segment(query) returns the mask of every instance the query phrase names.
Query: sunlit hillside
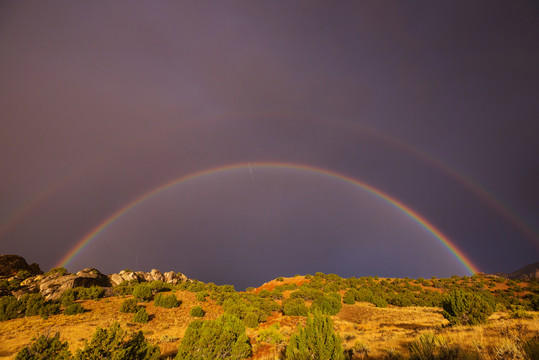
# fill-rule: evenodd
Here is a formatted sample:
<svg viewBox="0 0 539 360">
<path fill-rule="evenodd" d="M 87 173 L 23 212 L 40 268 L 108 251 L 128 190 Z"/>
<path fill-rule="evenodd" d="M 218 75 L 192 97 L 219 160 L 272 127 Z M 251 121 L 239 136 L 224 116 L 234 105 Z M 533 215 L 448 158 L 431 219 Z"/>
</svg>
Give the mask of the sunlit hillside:
<svg viewBox="0 0 539 360">
<path fill-rule="evenodd" d="M 95 299 L 78 299 L 77 291 L 87 298 L 90 291 L 78 289 L 66 292 L 58 302 L 62 313 L 42 316 L 24 316 L 24 311 L 19 311 L 19 317 L 3 321 L 0 327 L 0 357 L 14 360 L 18 352 L 31 343 L 33 337 L 43 334 L 50 337 L 59 332 L 61 341 L 66 341 L 72 354 L 87 346 L 97 328 L 109 328 L 116 322 L 129 333 L 141 331 L 149 344 L 158 346 L 162 358 L 175 358 L 189 325 L 195 319 L 214 320 L 225 314 L 232 314 L 243 321 L 250 346 L 250 359 L 287 359 L 287 347 L 293 334 L 298 331 L 298 326 L 305 326 L 307 317 L 314 313 L 331 318 L 334 330 L 342 342 L 342 352 L 347 359 L 375 359 L 422 358 L 429 352 L 433 359 L 465 358 L 488 359 L 531 359 L 538 355 L 539 337 L 539 314 L 537 310 L 538 286 L 536 281 L 516 281 L 494 276 L 453 277 L 448 279 L 404 279 L 360 278 L 343 279 L 336 275 L 318 273 L 313 276 L 309 275 L 275 279 L 255 289 L 251 288 L 244 292 L 237 292 L 230 286 L 220 286 L 188 280 L 175 285 L 154 281 L 140 283 L 151 292 L 144 302 L 140 293 L 141 285 L 135 281 L 124 283 L 102 292 L 94 291 Z M 449 294 L 458 290 L 481 295 L 491 307 L 487 321 L 478 325 L 451 324 L 443 315 L 442 305 Z M 136 322 L 134 313 L 121 312 L 122 304 L 136 296 L 140 297 L 132 303 L 144 308 L 148 316 L 147 322 Z M 155 305 L 172 293 L 180 306 L 168 308 Z M 65 309 L 74 303 L 81 305 L 85 312 L 67 315 Z M 192 309 L 200 306 L 204 312 L 201 318 L 193 316 Z M 7 296 L 3 296 L 1 310 L 5 313 Z"/>
</svg>

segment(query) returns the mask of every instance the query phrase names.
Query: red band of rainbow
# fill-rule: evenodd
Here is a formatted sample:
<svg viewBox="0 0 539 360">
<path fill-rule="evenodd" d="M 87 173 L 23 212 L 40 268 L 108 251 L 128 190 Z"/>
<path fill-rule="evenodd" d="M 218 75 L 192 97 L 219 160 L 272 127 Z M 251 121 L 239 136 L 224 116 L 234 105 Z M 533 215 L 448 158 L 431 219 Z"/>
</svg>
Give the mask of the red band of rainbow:
<svg viewBox="0 0 539 360">
<path fill-rule="evenodd" d="M 421 215 L 395 198 L 368 184 L 362 181 L 334 171 L 301 164 L 273 162 L 256 162 L 254 163 L 245 163 L 228 165 L 202 170 L 188 175 L 182 176 L 176 179 L 166 183 L 142 195 L 118 210 L 99 224 L 85 236 L 58 262 L 57 267 L 63 266 L 67 266 L 71 260 L 81 252 L 87 245 L 110 225 L 122 216 L 138 205 L 152 197 L 167 189 L 204 176 L 239 169 L 270 168 L 289 169 L 300 170 L 329 177 L 343 181 L 359 187 L 380 198 L 386 201 L 403 212 L 432 234 L 466 269 L 471 275 L 480 271 L 465 254 L 453 244 L 451 240 L 431 223 Z"/>
</svg>

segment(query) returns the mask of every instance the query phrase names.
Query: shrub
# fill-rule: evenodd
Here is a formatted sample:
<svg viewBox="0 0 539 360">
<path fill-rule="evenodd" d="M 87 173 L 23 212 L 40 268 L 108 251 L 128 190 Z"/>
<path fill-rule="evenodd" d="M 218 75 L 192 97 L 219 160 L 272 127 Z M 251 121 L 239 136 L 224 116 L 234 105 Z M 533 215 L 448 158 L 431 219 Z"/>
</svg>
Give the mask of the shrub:
<svg viewBox="0 0 539 360">
<path fill-rule="evenodd" d="M 49 316 L 59 314 L 60 312 L 60 304 L 56 303 L 46 303 L 44 306 L 39 309 L 39 315 L 44 319 L 48 319 Z"/>
<path fill-rule="evenodd" d="M 439 339 L 435 335 L 431 333 L 425 333 L 420 336 L 417 340 L 411 343 L 409 347 L 411 360 L 433 360 L 437 359 L 435 353 L 439 343 Z"/>
<path fill-rule="evenodd" d="M 59 333 L 56 333 L 54 337 L 50 337 L 42 335 L 33 339 L 33 343 L 25 347 L 17 353 L 15 360 L 44 360 L 49 359 L 68 360 L 72 360 L 72 355 L 68 348 L 68 343 L 60 341 Z"/>
<path fill-rule="evenodd" d="M 340 295 L 336 293 L 332 293 L 331 295 L 319 297 L 314 300 L 311 306 L 311 311 L 321 312 L 323 314 L 332 315 L 336 315 L 340 310 L 342 306 L 341 299 Z"/>
<path fill-rule="evenodd" d="M 355 292 L 358 292 L 354 289 L 350 290 L 348 290 L 345 294 L 343 298 L 343 303 L 351 305 L 355 304 L 356 301 L 355 296 Z"/>
<path fill-rule="evenodd" d="M 259 315 L 257 311 L 248 311 L 243 320 L 245 325 L 250 328 L 254 328 L 258 327 L 259 323 Z"/>
<path fill-rule="evenodd" d="M 277 345 L 283 342 L 284 340 L 283 336 L 280 334 L 279 329 L 279 325 L 280 324 L 276 323 L 258 332 L 258 335 L 257 340 L 260 342 L 265 342 L 273 345 Z"/>
<path fill-rule="evenodd" d="M 135 333 L 128 337 L 126 332 L 122 329 L 118 323 L 115 323 L 107 329 L 97 328 L 90 342 L 86 341 L 84 348 L 76 352 L 75 360 L 121 359 L 154 360 L 158 360 L 160 356 L 160 351 L 159 347 L 150 345 L 145 338 L 141 331 Z"/>
<path fill-rule="evenodd" d="M 139 305 L 136 299 L 132 298 L 131 299 L 127 299 L 123 301 L 120 308 L 120 312 L 125 313 L 136 313 L 143 307 Z"/>
<path fill-rule="evenodd" d="M 453 325 L 457 324 L 462 325 L 473 325 L 485 323 L 493 311 L 492 307 L 480 296 L 473 293 L 467 292 L 460 290 L 456 290 L 447 295 L 442 303 L 443 311 L 443 316 Z"/>
<path fill-rule="evenodd" d="M 177 299 L 175 294 L 164 295 L 162 294 L 157 294 L 155 297 L 154 301 L 154 305 L 157 306 L 165 308 L 174 308 L 180 306 L 180 301 Z"/>
<path fill-rule="evenodd" d="M 245 326 L 241 320 L 231 315 L 225 314 L 215 320 L 204 321 L 196 320 L 190 323 L 181 342 L 176 359 L 183 359 L 198 360 L 224 358 L 243 359 L 251 356 L 251 345 L 245 331 Z"/>
<path fill-rule="evenodd" d="M 77 300 L 77 295 L 74 290 L 75 289 L 69 289 L 62 293 L 60 300 L 61 304 L 63 307 L 67 307 L 72 304 Z"/>
<path fill-rule="evenodd" d="M 4 321 L 14 319 L 20 316 L 20 304 L 14 296 L 7 296 L 0 298 L 0 321 Z"/>
<path fill-rule="evenodd" d="M 305 327 L 298 327 L 297 331 L 291 335 L 289 343 L 286 349 L 286 359 L 297 360 L 317 359 L 322 360 L 344 360 L 344 353 L 340 337 L 334 332 L 332 320 L 329 317 L 316 313 L 314 315 L 307 318 L 307 323 Z"/>
<path fill-rule="evenodd" d="M 205 311 L 200 306 L 196 306 L 191 309 L 190 314 L 193 317 L 202 317 L 205 315 Z"/>
<path fill-rule="evenodd" d="M 210 295 L 209 294 L 207 291 L 200 291 L 196 293 L 196 300 L 201 302 L 205 302 L 206 301 L 206 297 Z"/>
<path fill-rule="evenodd" d="M 134 285 L 133 284 L 129 282 L 123 281 L 122 283 L 117 286 L 113 288 L 113 294 L 118 296 L 127 295 L 131 295 L 133 292 Z"/>
<path fill-rule="evenodd" d="M 79 287 L 75 288 L 76 293 L 77 295 L 77 299 L 82 299 L 86 300 L 93 299 L 98 299 L 103 297 L 105 293 L 105 289 L 99 286 L 92 286 L 88 288 L 83 287 Z"/>
<path fill-rule="evenodd" d="M 152 291 L 150 287 L 144 284 L 137 284 L 133 289 L 133 296 L 139 300 L 140 301 L 146 301 L 144 302 L 151 300 L 152 296 Z"/>
<path fill-rule="evenodd" d="M 290 298 L 283 301 L 282 310 L 285 315 L 292 316 L 307 316 L 308 312 L 308 308 L 307 307 L 303 301 L 298 299 L 290 299 Z"/>
<path fill-rule="evenodd" d="M 377 307 L 384 308 L 386 308 L 388 305 L 387 301 L 383 298 L 378 296 L 373 296 L 373 298 L 369 301 Z"/>
<path fill-rule="evenodd" d="M 64 310 L 64 314 L 67 315 L 73 315 L 83 313 L 85 312 L 85 310 L 81 305 L 77 303 L 74 303 L 70 305 Z"/>
<path fill-rule="evenodd" d="M 61 276 L 68 274 L 68 270 L 63 267 L 55 267 L 57 268 L 53 268 L 43 275 L 45 276 L 45 277 L 56 274 L 63 275 Z"/>
<path fill-rule="evenodd" d="M 25 316 L 32 316 L 39 315 L 39 311 L 45 304 L 45 299 L 39 294 L 23 294 L 19 299 L 20 307 L 25 309 Z"/>
<path fill-rule="evenodd" d="M 134 316 L 133 319 L 134 322 L 141 323 L 147 323 L 149 320 L 149 316 L 145 309 L 146 308 L 141 307 Z"/>
</svg>

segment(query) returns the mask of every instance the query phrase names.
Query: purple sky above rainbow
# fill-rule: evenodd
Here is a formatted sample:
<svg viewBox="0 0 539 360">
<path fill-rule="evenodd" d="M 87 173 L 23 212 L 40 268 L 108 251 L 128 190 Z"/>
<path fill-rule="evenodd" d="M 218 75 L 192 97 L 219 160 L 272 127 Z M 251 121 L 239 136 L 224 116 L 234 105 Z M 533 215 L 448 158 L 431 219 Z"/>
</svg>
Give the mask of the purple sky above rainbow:
<svg viewBox="0 0 539 360">
<path fill-rule="evenodd" d="M 400 3 L 277 1 L 264 4 L 245 1 L 217 2 L 43 3 L 7 1 L 0 3 L 0 110 L 0 254 L 19 254 L 47 270 L 69 254 L 91 232 L 134 201 L 164 185 L 198 172 L 237 164 L 276 163 L 300 164 L 363 182 L 421 216 L 483 272 L 510 271 L 539 259 L 539 67 L 539 12 L 535 1 L 503 2 Z M 298 169 L 257 167 L 253 178 L 249 171 L 224 171 L 170 188 L 142 202 L 106 227 L 67 265 L 71 272 L 90 265 L 108 273 L 126 268 L 174 270 L 205 281 L 253 287 L 274 277 L 321 271 L 350 276 L 444 276 L 467 273 L 466 268 L 425 228 L 384 200 L 337 179 Z"/>
</svg>

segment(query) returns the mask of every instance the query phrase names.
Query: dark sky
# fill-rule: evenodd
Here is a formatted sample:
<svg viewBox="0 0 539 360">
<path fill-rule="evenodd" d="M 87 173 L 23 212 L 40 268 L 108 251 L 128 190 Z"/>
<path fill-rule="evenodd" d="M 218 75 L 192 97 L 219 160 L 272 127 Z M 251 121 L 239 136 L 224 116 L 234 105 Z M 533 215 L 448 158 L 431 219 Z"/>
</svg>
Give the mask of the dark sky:
<svg viewBox="0 0 539 360">
<path fill-rule="evenodd" d="M 0 253 L 21 255 L 48 270 L 93 229 L 131 201 L 166 183 L 197 171 L 238 163 L 285 162 L 317 167 L 359 179 L 405 204 L 431 222 L 483 272 L 511 271 L 539 259 L 539 8 L 536 1 L 382 1 L 184 1 L 0 2 Z M 362 189 L 339 180 L 299 170 L 272 168 L 246 168 L 206 176 L 171 188 L 148 199 L 111 224 L 67 265 L 70 272 L 93 266 L 108 274 L 125 268 L 175 270 L 204 281 L 235 284 L 237 288 L 258 285 L 277 276 L 322 272 L 351 276 L 443 276 L 466 274 L 466 269 L 431 233 L 392 205 Z"/>
</svg>

